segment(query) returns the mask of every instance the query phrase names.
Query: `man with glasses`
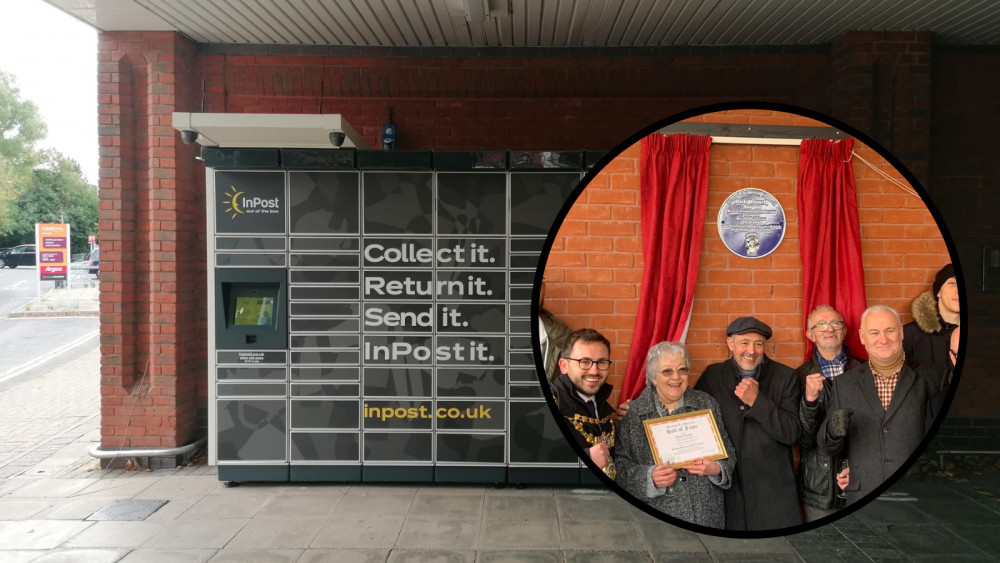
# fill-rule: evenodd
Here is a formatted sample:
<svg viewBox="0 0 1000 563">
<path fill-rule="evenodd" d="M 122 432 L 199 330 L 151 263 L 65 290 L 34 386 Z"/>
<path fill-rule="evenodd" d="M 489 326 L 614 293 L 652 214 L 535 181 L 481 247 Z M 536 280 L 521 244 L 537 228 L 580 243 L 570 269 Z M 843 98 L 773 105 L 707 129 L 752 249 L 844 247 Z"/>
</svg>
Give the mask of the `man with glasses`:
<svg viewBox="0 0 1000 563">
<path fill-rule="evenodd" d="M 801 521 L 794 471 L 792 448 L 799 441 L 801 430 L 797 409 L 800 398 L 800 388 L 791 368 L 768 358 L 765 353 L 765 342 L 773 335 L 770 327 L 754 317 L 742 317 L 732 321 L 726 330 L 731 359 L 708 366 L 696 385 L 696 389 L 708 393 L 719 403 L 725 426 L 736 451 L 736 462 L 732 485 L 724 494 L 726 515 L 725 524 L 727 530 L 773 530 L 799 525 Z"/>
<path fill-rule="evenodd" d="M 579 329 L 571 332 L 567 337 L 558 363 L 561 374 L 552 382 L 551 390 L 560 412 L 571 429 L 577 442 L 588 454 L 591 460 L 611 478 L 615 478 L 615 467 L 613 461 L 613 451 L 615 443 L 615 409 L 608 402 L 613 388 L 607 381 L 611 364 L 609 340 L 594 329 Z"/>
<path fill-rule="evenodd" d="M 817 429 L 825 417 L 824 400 L 834 379 L 846 371 L 862 365 L 858 359 L 850 355 L 848 349 L 843 344 L 846 333 L 846 327 L 842 317 L 834 308 L 828 305 L 819 305 L 808 315 L 806 336 L 815 346 L 811 358 L 794 371 L 803 391 L 803 397 L 799 404 L 799 416 L 802 427 L 802 435 L 800 439 L 801 453 L 799 471 L 799 495 L 805 510 L 806 521 L 810 522 L 834 513 L 839 509 L 835 476 L 837 469 L 835 459 L 819 451 L 817 444 Z"/>
</svg>

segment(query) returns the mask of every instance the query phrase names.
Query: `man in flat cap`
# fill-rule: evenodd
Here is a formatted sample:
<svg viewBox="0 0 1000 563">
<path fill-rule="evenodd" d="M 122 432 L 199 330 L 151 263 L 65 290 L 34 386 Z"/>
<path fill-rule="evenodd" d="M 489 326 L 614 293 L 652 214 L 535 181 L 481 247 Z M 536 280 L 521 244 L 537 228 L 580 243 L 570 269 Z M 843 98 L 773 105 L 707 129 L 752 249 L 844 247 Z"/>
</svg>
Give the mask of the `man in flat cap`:
<svg viewBox="0 0 1000 563">
<path fill-rule="evenodd" d="M 903 327 L 903 349 L 906 364 L 914 369 L 924 366 L 931 366 L 942 384 L 950 365 L 948 349 L 951 335 L 960 322 L 960 308 L 958 287 L 953 265 L 947 263 L 935 276 L 931 291 L 922 293 L 912 302 L 912 312 L 913 320 Z"/>
<path fill-rule="evenodd" d="M 801 430 L 798 414 L 800 387 L 791 368 L 768 358 L 764 352 L 765 341 L 773 335 L 770 327 L 754 317 L 740 317 L 727 326 L 727 345 L 731 353 L 730 360 L 708 366 L 696 385 L 696 389 L 707 392 L 718 401 L 727 430 L 736 450 L 736 465 L 731 488 L 725 491 L 725 523 L 728 530 L 774 530 L 801 524 L 793 462 L 792 447 L 799 441 Z"/>
</svg>

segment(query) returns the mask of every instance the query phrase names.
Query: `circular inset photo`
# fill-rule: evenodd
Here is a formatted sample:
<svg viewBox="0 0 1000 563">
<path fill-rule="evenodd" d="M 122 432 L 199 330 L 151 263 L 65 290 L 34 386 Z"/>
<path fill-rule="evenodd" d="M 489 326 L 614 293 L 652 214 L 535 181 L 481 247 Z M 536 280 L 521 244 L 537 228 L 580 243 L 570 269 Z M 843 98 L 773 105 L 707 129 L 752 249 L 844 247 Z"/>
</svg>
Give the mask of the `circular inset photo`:
<svg viewBox="0 0 1000 563">
<path fill-rule="evenodd" d="M 838 519 L 877 497 L 905 473 L 929 442 L 955 391 L 963 311 L 962 270 L 944 224 L 913 176 L 893 156 L 852 128 L 819 114 L 785 105 L 747 103 L 709 106 L 656 122 L 606 155 L 569 198 L 546 241 L 535 282 L 538 323 L 534 356 L 551 410 L 579 456 L 613 490 L 646 513 L 693 531 L 726 537 L 759 538 L 797 533 Z"/>
</svg>

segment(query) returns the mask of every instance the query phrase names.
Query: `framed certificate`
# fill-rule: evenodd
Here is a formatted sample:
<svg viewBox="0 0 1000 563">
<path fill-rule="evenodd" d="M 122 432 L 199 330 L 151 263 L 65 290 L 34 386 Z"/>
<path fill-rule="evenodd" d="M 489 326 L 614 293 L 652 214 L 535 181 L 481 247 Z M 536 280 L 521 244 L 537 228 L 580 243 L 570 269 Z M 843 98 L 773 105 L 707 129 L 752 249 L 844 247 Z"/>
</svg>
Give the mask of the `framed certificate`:
<svg viewBox="0 0 1000 563">
<path fill-rule="evenodd" d="M 695 460 L 706 458 L 714 460 L 724 459 L 728 457 L 720 432 L 711 410 L 706 409 L 693 412 L 646 420 L 643 422 L 654 459 L 658 465 L 666 463 L 674 468 Z"/>
</svg>

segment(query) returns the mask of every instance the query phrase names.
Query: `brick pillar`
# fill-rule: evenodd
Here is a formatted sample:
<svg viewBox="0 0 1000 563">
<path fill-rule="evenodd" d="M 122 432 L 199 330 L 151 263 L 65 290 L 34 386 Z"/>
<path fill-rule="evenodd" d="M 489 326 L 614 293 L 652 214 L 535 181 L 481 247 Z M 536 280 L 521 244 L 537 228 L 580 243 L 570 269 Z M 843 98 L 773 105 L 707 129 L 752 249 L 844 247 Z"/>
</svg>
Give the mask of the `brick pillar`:
<svg viewBox="0 0 1000 563">
<path fill-rule="evenodd" d="M 859 32 L 848 32 L 834 43 L 832 50 L 832 102 L 833 116 L 857 128 L 872 137 L 901 161 L 926 188 L 929 178 L 932 33 L 928 32 Z"/>
<path fill-rule="evenodd" d="M 173 111 L 191 111 L 201 92 L 189 87 L 200 82 L 194 78 L 195 47 L 190 41 L 172 32 L 102 32 L 99 47 L 99 131 L 101 151 L 99 237 L 102 248 L 101 297 L 101 343 L 102 447 L 174 447 L 195 439 L 198 384 L 205 379 L 205 321 L 204 208 L 203 169 L 195 164 L 196 148 L 183 145 L 171 125 Z M 186 91 L 177 91 L 177 84 L 185 85 Z"/>
</svg>

